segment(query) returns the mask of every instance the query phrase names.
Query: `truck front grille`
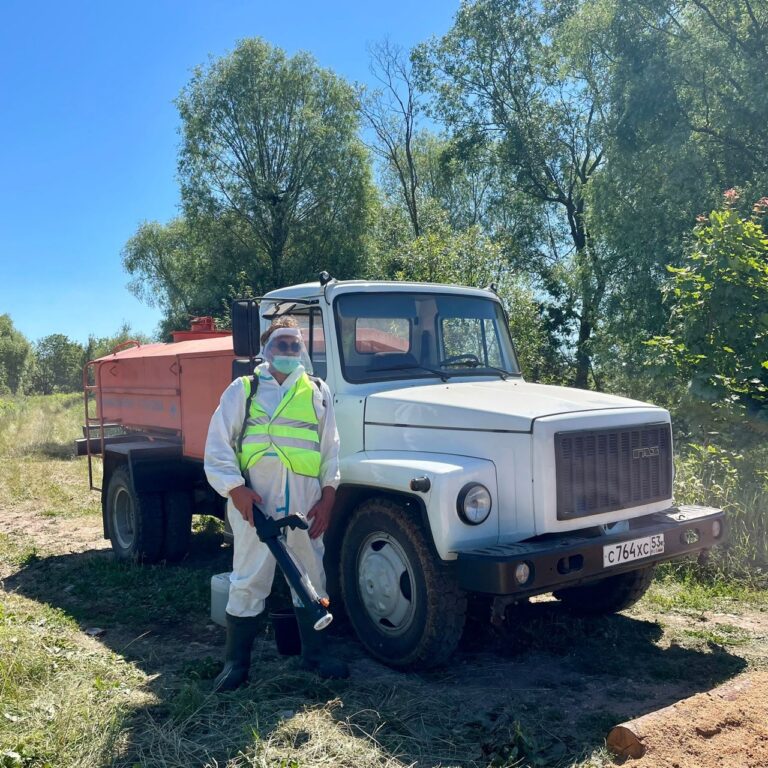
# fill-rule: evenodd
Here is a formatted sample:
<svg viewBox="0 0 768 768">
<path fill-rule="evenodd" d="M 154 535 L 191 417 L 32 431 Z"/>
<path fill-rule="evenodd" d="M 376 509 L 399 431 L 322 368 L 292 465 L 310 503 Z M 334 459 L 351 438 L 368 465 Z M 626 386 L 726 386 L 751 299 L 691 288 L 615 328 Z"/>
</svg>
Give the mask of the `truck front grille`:
<svg viewBox="0 0 768 768">
<path fill-rule="evenodd" d="M 671 498 L 672 492 L 672 459 L 670 426 L 667 422 L 624 428 L 555 433 L 557 508 L 557 520 L 567 520 L 646 504 Z"/>
</svg>

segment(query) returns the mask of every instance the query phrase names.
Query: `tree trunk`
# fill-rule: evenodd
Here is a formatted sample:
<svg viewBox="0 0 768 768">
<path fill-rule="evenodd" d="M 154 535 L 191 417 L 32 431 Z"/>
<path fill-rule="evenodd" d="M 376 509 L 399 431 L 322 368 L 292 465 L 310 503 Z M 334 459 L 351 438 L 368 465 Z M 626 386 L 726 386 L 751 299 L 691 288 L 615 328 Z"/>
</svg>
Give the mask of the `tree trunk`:
<svg viewBox="0 0 768 768">
<path fill-rule="evenodd" d="M 600 300 L 595 301 L 591 283 L 591 271 L 590 252 L 588 248 L 588 237 L 584 220 L 584 202 L 582 197 L 568 212 L 573 241 L 576 248 L 576 260 L 580 273 L 581 310 L 578 337 L 576 345 L 576 369 L 574 381 L 575 388 L 589 389 L 588 377 L 591 366 L 591 357 L 589 351 L 589 346 L 594 326 L 593 319 L 596 315 L 596 310 Z"/>
<path fill-rule="evenodd" d="M 580 321 L 578 338 L 576 346 L 576 369 L 574 381 L 574 386 L 578 388 L 588 389 L 588 377 L 591 364 L 591 360 L 588 348 L 592 333 L 593 325 L 589 318 L 591 317 L 591 307 L 586 307 L 586 297 L 583 297 L 585 304 L 582 308 L 582 312 Z"/>
<path fill-rule="evenodd" d="M 271 268 L 271 277 L 272 281 L 271 290 L 283 287 L 283 266 L 282 264 L 283 250 L 281 243 L 273 243 L 270 248 L 269 256 Z"/>
<path fill-rule="evenodd" d="M 674 733 L 667 732 L 665 728 L 672 720 L 689 725 L 691 737 L 707 739 L 719 733 L 728 722 L 727 704 L 723 703 L 718 706 L 716 702 L 733 702 L 753 694 L 756 680 L 748 677 L 730 681 L 709 691 L 698 694 L 632 720 L 624 722 L 611 729 L 606 740 L 607 747 L 615 754 L 621 757 L 639 758 L 646 754 L 649 742 L 660 742 L 673 737 L 677 743 L 682 738 L 678 728 Z M 761 705 L 766 709 L 762 700 Z"/>
<path fill-rule="evenodd" d="M 268 253 L 270 261 L 272 283 L 271 288 L 272 290 L 284 287 L 284 275 L 283 260 L 288 234 L 288 229 L 285 212 L 278 201 L 273 202 L 271 234 Z"/>
</svg>

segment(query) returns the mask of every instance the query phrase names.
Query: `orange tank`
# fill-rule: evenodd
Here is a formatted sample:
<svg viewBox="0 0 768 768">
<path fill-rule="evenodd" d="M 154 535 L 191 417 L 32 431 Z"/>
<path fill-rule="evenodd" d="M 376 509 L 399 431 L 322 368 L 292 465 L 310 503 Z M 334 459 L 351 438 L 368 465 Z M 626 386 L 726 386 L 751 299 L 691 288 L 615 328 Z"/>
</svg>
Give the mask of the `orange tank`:
<svg viewBox="0 0 768 768">
<path fill-rule="evenodd" d="M 167 344 L 136 345 L 95 360 L 87 365 L 92 385 L 87 388 L 96 403 L 96 409 L 104 424 L 117 425 L 131 432 L 139 432 L 159 438 L 180 439 L 183 457 L 202 459 L 209 422 L 221 395 L 232 379 L 233 348 L 231 333 L 198 328 L 192 330 L 175 334 L 176 338 L 188 339 Z M 99 419 L 91 419 L 91 424 L 99 423 Z"/>
</svg>

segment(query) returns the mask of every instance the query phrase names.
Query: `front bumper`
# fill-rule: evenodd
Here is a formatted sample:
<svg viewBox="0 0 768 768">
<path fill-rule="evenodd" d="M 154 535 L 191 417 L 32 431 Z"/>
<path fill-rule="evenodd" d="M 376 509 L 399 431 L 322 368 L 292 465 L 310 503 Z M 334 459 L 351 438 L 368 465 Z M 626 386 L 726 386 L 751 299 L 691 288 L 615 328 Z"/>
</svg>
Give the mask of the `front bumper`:
<svg viewBox="0 0 768 768">
<path fill-rule="evenodd" d="M 726 539 L 726 529 L 723 510 L 696 506 L 680 506 L 630 521 L 630 530 L 593 536 L 567 534 L 551 537 L 542 537 L 536 541 L 497 545 L 459 553 L 457 563 L 459 584 L 464 590 L 501 595 L 534 595 L 572 586 L 629 571 L 711 548 Z M 664 552 L 610 567 L 603 565 L 603 547 L 612 545 L 654 535 L 664 535 Z M 531 571 L 528 580 L 522 585 L 515 580 L 515 570 L 520 563 L 526 563 Z M 720 533 L 716 535 L 714 521 L 719 521 Z"/>
</svg>

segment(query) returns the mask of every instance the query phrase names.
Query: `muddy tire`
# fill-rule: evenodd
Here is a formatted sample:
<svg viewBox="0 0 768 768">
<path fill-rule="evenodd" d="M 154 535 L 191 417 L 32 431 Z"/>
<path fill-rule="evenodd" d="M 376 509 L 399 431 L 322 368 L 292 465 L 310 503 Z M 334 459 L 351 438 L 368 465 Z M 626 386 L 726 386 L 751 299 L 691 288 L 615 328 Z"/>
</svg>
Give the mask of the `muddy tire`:
<svg viewBox="0 0 768 768">
<path fill-rule="evenodd" d="M 162 553 L 164 520 L 161 494 L 137 493 L 133 488 L 127 467 L 118 467 L 112 474 L 109 482 L 106 499 L 106 513 L 107 527 L 112 547 L 118 560 L 151 563 L 160 559 Z"/>
<path fill-rule="evenodd" d="M 615 613 L 630 607 L 642 598 L 652 582 L 655 569 L 654 565 L 606 578 L 592 584 L 559 590 L 553 593 L 556 598 L 562 601 L 569 611 L 579 616 L 594 616 Z"/>
<path fill-rule="evenodd" d="M 341 584 L 347 615 L 359 639 L 371 655 L 396 668 L 430 668 L 444 663 L 456 648 L 462 632 L 467 604 L 465 593 L 459 589 L 453 569 L 438 560 L 431 550 L 422 528 L 402 505 L 385 498 L 375 498 L 364 502 L 354 513 L 345 533 L 341 553 Z"/>
<path fill-rule="evenodd" d="M 191 533 L 193 506 L 193 499 L 191 493 L 183 491 L 170 491 L 163 494 L 164 518 L 163 549 L 162 556 L 167 562 L 177 562 L 183 559 L 188 553 Z"/>
</svg>

